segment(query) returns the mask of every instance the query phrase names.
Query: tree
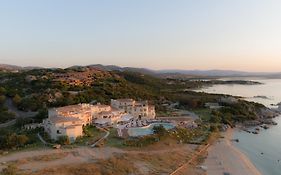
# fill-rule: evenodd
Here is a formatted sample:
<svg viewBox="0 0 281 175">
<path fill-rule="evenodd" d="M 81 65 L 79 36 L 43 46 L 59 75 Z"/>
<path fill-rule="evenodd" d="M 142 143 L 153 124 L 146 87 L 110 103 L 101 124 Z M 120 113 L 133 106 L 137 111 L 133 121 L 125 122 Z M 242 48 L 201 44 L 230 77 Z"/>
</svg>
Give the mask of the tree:
<svg viewBox="0 0 281 175">
<path fill-rule="evenodd" d="M 167 130 L 163 127 L 165 126 L 161 125 L 159 126 L 154 126 L 153 129 L 153 133 L 159 135 L 160 136 L 164 136 L 167 132 Z"/>
<path fill-rule="evenodd" d="M 1 105 L 4 104 L 4 103 L 6 99 L 7 98 L 3 95 L 0 95 L 0 103 Z"/>
<path fill-rule="evenodd" d="M 5 142 L 3 146 L 2 144 L 1 147 L 8 148 L 18 148 L 23 146 L 28 142 L 29 138 L 25 135 L 18 135 L 15 133 L 13 133 L 8 135 L 4 138 Z"/>
<path fill-rule="evenodd" d="M 214 111 L 213 110 L 212 115 L 210 119 L 210 122 L 213 123 L 220 123 L 221 121 L 221 113 L 216 111 Z"/>
<path fill-rule="evenodd" d="M 210 131 L 213 132 L 218 132 L 219 130 L 218 126 L 214 125 L 211 125 L 210 127 Z"/>
<path fill-rule="evenodd" d="M 4 87 L 0 87 L 0 95 L 6 95 L 7 91 Z"/>
<path fill-rule="evenodd" d="M 39 108 L 38 114 L 35 116 L 36 120 L 40 121 L 41 123 L 42 121 L 42 120 L 48 117 L 48 112 L 47 108 L 41 108 L 40 110 Z"/>
<path fill-rule="evenodd" d="M 58 138 L 57 142 L 62 145 L 69 145 L 70 143 L 69 137 L 67 136 L 62 136 L 58 137 Z"/>
<path fill-rule="evenodd" d="M 17 93 L 13 98 L 14 99 L 12 99 L 14 104 L 17 105 L 19 105 L 21 103 L 22 99 Z"/>
<path fill-rule="evenodd" d="M 18 135 L 17 138 L 17 146 L 20 147 L 25 145 L 29 140 L 29 138 L 25 135 Z"/>
</svg>

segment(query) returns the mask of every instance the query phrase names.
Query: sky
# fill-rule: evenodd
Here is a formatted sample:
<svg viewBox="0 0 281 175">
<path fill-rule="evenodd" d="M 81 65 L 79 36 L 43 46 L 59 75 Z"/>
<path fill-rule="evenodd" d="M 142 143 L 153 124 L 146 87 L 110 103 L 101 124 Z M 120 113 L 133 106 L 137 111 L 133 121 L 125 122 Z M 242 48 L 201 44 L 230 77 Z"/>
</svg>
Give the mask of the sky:
<svg viewBox="0 0 281 175">
<path fill-rule="evenodd" d="M 216 69 L 254 71 L 265 71 L 270 72 L 281 71 L 281 0 L 275 0 L 78 0 L 0 0 L 0 63 L 25 66 L 62 67 L 78 65 L 100 64 L 151 68 L 152 69 Z"/>
</svg>

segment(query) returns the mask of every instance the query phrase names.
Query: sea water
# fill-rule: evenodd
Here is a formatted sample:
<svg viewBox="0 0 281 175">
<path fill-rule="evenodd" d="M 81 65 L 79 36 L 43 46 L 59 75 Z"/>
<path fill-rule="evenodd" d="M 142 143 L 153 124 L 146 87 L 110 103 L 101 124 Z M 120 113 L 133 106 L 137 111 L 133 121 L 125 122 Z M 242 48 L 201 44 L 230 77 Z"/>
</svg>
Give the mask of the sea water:
<svg viewBox="0 0 281 175">
<path fill-rule="evenodd" d="M 271 126 L 270 129 L 261 131 L 260 134 L 256 135 L 242 131 L 238 131 L 234 133 L 234 138 L 239 139 L 239 143 L 235 143 L 235 144 L 252 162 L 260 171 L 263 175 L 281 175 L 281 116 L 274 119 L 279 124 L 276 126 Z M 249 80 L 258 81 L 264 84 L 258 85 L 217 85 L 199 90 L 207 93 L 228 94 L 238 96 L 247 97 L 244 99 L 251 101 L 261 103 L 269 107 L 273 107 L 272 104 L 276 104 L 281 102 L 281 79 L 272 79 L 250 78 L 243 78 L 243 80 Z M 236 78 L 237 80 L 241 80 L 241 78 Z M 258 99 L 257 96 L 263 97 Z"/>
</svg>

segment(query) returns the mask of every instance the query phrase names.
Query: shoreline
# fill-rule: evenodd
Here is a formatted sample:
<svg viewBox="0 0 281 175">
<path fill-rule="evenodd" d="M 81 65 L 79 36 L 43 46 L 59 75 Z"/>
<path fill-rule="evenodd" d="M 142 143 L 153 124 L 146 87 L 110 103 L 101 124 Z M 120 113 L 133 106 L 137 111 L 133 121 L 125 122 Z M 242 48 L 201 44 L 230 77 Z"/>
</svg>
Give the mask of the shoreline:
<svg viewBox="0 0 281 175">
<path fill-rule="evenodd" d="M 227 141 L 226 141 L 229 146 L 232 149 L 236 152 L 243 161 L 248 168 L 256 175 L 262 175 L 261 173 L 252 162 L 243 152 L 232 143 L 231 142 L 232 138 L 233 140 L 233 135 L 235 131 L 235 129 L 230 128 L 228 132 L 227 130 L 226 137 Z"/>
<path fill-rule="evenodd" d="M 207 168 L 207 175 L 217 175 L 221 174 L 228 173 L 236 175 L 262 175 L 262 174 L 249 159 L 246 155 L 239 150 L 236 146 L 231 143 L 233 138 L 234 129 L 229 128 L 225 133 L 223 133 L 224 138 L 217 141 L 208 150 L 208 155 L 204 163 L 204 164 Z"/>
</svg>

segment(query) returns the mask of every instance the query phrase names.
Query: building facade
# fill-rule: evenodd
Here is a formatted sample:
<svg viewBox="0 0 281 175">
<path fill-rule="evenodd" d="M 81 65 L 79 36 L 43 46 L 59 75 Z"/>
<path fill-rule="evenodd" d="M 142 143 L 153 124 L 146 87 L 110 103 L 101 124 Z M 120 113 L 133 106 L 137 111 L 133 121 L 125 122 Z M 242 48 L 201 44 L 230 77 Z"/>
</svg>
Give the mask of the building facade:
<svg viewBox="0 0 281 175">
<path fill-rule="evenodd" d="M 49 134 L 50 138 L 54 140 L 58 140 L 60 136 L 68 136 L 70 140 L 70 142 L 74 142 L 76 139 L 78 137 L 83 135 L 83 121 L 78 118 L 70 117 L 63 117 L 49 116 L 47 119 L 43 120 L 43 125 L 45 132 L 47 132 Z"/>
<path fill-rule="evenodd" d="M 156 117 L 155 108 L 153 105 L 149 105 L 148 101 L 136 101 L 132 99 L 118 99 L 116 100 L 112 99 L 111 102 L 111 106 L 117 109 L 124 110 L 124 112 L 134 116 L 134 118 L 144 118 L 153 119 Z"/>
<path fill-rule="evenodd" d="M 113 123 L 117 123 L 121 117 L 125 114 L 124 110 L 117 109 L 111 106 L 106 105 L 102 105 L 98 104 L 97 105 L 93 105 L 92 110 L 93 108 L 93 123 L 98 124 L 103 126 L 106 125 L 112 125 Z"/>
<path fill-rule="evenodd" d="M 56 140 L 61 136 L 68 136 L 71 142 L 75 142 L 76 138 L 83 135 L 83 127 L 92 123 L 93 114 L 92 109 L 92 105 L 88 104 L 79 104 L 77 105 L 73 105 L 57 108 L 53 108 L 48 110 L 48 118 L 43 121 L 43 125 L 45 132 L 46 132 L 50 135 L 51 139 Z"/>
</svg>

